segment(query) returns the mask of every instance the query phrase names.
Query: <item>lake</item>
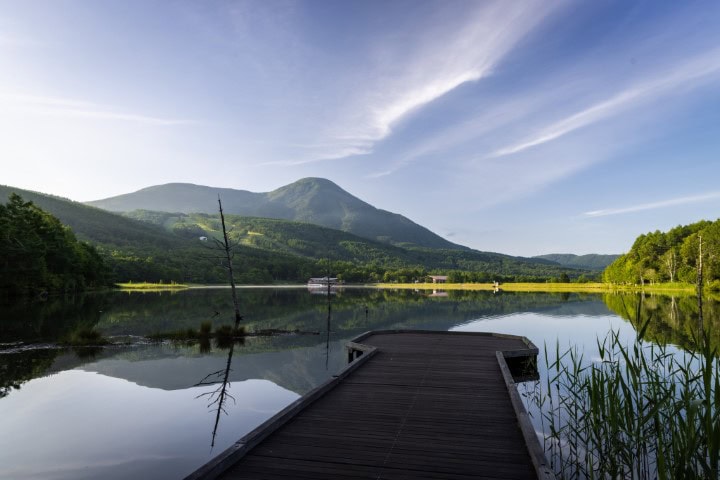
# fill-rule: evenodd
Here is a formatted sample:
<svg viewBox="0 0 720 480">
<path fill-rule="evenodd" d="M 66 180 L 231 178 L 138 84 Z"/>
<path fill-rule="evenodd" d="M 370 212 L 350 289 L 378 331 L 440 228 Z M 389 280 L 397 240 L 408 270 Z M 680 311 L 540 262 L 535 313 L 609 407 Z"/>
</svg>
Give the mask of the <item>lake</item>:
<svg viewBox="0 0 720 480">
<path fill-rule="evenodd" d="M 526 336 L 542 350 L 544 345 L 580 345 L 589 359 L 597 355 L 596 339 L 615 329 L 628 341 L 636 337 L 633 322 L 638 313 L 652 321 L 645 336 L 650 340 L 682 347 L 690 344 L 697 307 L 695 299 L 663 296 L 442 291 L 383 290 L 347 288 L 332 295 L 329 329 L 327 296 L 310 293 L 306 288 L 242 288 L 238 293 L 247 331 L 272 330 L 293 333 L 251 337 L 229 349 L 210 345 L 147 341 L 146 335 L 198 328 L 201 322 L 211 320 L 213 325 L 232 324 L 233 310 L 229 289 L 190 289 L 177 292 L 115 292 L 0 306 L 0 479 L 121 479 L 130 478 L 177 479 L 189 474 L 259 424 L 339 370 L 346 360 L 344 343 L 367 330 L 403 328 L 414 329 L 500 332 Z M 105 347 L 58 347 L 58 343 L 77 332 L 93 328 L 114 343 Z M 230 356 L 225 412 L 217 412 L 216 403 Z M 715 324 L 720 317 L 716 301 L 705 302 L 705 322 Z"/>
</svg>

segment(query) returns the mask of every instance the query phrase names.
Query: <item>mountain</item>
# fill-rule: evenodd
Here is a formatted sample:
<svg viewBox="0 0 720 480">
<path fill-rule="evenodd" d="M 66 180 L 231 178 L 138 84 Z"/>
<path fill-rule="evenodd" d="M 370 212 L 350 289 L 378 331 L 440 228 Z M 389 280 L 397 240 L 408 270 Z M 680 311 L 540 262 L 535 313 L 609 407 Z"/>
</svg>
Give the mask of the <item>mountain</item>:
<svg viewBox="0 0 720 480">
<path fill-rule="evenodd" d="M 325 275 L 330 258 L 334 273 L 350 282 L 387 281 L 409 281 L 422 278 L 430 272 L 450 275 L 454 281 L 533 281 L 558 278 L 563 272 L 573 278 L 588 272 L 563 267 L 549 260 L 525 258 L 461 248 L 432 248 L 408 243 L 395 245 L 365 238 L 351 233 L 302 222 L 227 214 L 226 218 L 232 242 L 237 244 L 234 266 L 238 283 L 255 284 L 278 282 L 302 282 L 313 276 Z M 217 238 L 221 233 L 218 213 L 173 213 L 136 210 L 124 216 L 62 198 L 15 188 L 0 186 L 0 202 L 4 203 L 11 192 L 18 194 L 55 216 L 72 229 L 79 239 L 92 243 L 111 267 L 113 281 L 173 281 L 195 283 L 219 283 L 227 281 L 227 273 L 218 262 L 217 253 L 212 250 L 212 241 L 201 241 L 199 237 Z M 281 191 L 277 194 L 287 198 L 290 193 Z"/>
<path fill-rule="evenodd" d="M 86 203 L 93 206 L 116 212 L 127 212 L 138 210 L 188 213 L 217 213 L 217 199 L 220 194 L 225 212 L 249 217 L 261 217 L 304 222 L 351 233 L 362 237 L 395 245 L 414 245 L 422 247 L 467 250 L 467 248 L 448 241 L 401 215 L 379 209 L 348 193 L 330 180 L 319 178 L 305 178 L 270 192 L 258 193 L 241 190 L 218 188 L 182 183 L 174 183 L 149 187 L 136 192 Z"/>
<path fill-rule="evenodd" d="M 573 268 L 586 269 L 596 271 L 602 271 L 616 259 L 620 256 L 618 255 L 596 254 L 577 255 L 573 254 L 548 254 L 533 257 L 531 258 L 548 260 L 565 267 Z"/>
</svg>

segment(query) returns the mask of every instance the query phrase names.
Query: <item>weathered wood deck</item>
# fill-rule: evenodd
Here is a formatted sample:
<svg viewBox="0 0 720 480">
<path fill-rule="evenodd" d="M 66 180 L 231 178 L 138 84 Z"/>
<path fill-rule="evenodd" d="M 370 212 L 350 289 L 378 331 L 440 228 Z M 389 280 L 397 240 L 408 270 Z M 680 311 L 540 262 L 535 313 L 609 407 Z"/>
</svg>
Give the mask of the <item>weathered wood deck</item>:
<svg viewBox="0 0 720 480">
<path fill-rule="evenodd" d="M 334 378 L 292 404 L 186 479 L 411 479 L 518 479 L 553 478 L 515 387 L 504 357 L 520 360 L 537 357 L 537 349 L 523 337 L 488 334 L 404 331 L 400 332 L 369 332 L 348 344 L 351 357 L 362 355 Z"/>
</svg>

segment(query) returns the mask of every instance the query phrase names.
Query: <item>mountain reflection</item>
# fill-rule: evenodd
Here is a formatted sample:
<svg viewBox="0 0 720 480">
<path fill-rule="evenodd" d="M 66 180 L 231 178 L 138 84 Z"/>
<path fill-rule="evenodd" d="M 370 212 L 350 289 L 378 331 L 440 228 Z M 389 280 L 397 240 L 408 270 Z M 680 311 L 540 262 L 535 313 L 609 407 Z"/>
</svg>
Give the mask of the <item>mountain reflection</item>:
<svg viewBox="0 0 720 480">
<path fill-rule="evenodd" d="M 446 330 L 474 321 L 527 312 L 554 317 L 606 316 L 612 312 L 633 323 L 639 307 L 643 319 L 652 318 L 646 333 L 648 340 L 691 348 L 697 316 L 697 302 L 694 297 L 646 295 L 515 293 L 511 292 L 495 295 L 491 292 L 447 291 L 447 296 L 433 297 L 423 292 L 347 288 L 331 296 L 311 295 L 304 289 L 244 289 L 239 297 L 248 331 L 275 330 L 317 332 L 322 335 L 284 335 L 272 337 L 250 337 L 240 350 L 234 343 L 214 351 L 210 345 L 154 344 L 144 340 L 144 336 L 158 332 L 195 328 L 210 312 L 231 311 L 232 305 L 226 290 L 201 289 L 174 293 L 111 293 L 52 299 L 38 304 L 0 305 L 0 398 L 10 394 L 28 380 L 64 370 L 79 368 L 130 381 L 139 385 L 167 390 L 184 390 L 211 372 L 224 372 L 213 381 L 221 383 L 226 373 L 229 382 L 251 379 L 265 379 L 301 395 L 320 383 L 342 366 L 344 342 L 368 330 L 404 328 Z M 63 338 L 81 329 L 96 330 L 111 341 L 128 343 L 89 351 L 54 347 Z M 720 345 L 720 309 L 717 301 L 708 298 L 704 307 L 705 322 L 714 345 Z"/>
</svg>

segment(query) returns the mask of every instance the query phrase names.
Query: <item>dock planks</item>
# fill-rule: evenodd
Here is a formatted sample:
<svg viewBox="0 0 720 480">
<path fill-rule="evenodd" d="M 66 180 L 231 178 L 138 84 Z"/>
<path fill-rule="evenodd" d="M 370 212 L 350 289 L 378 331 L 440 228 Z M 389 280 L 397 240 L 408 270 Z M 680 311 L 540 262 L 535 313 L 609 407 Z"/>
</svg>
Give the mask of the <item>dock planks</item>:
<svg viewBox="0 0 720 480">
<path fill-rule="evenodd" d="M 511 379 L 503 357 L 534 358 L 538 350 L 523 337 L 445 332 L 399 331 L 395 332 L 369 332 L 349 343 L 351 354 L 365 353 L 339 375 L 293 404 L 246 436 L 217 458 L 191 475 L 187 479 L 398 479 L 521 479 L 552 478 Z"/>
</svg>

